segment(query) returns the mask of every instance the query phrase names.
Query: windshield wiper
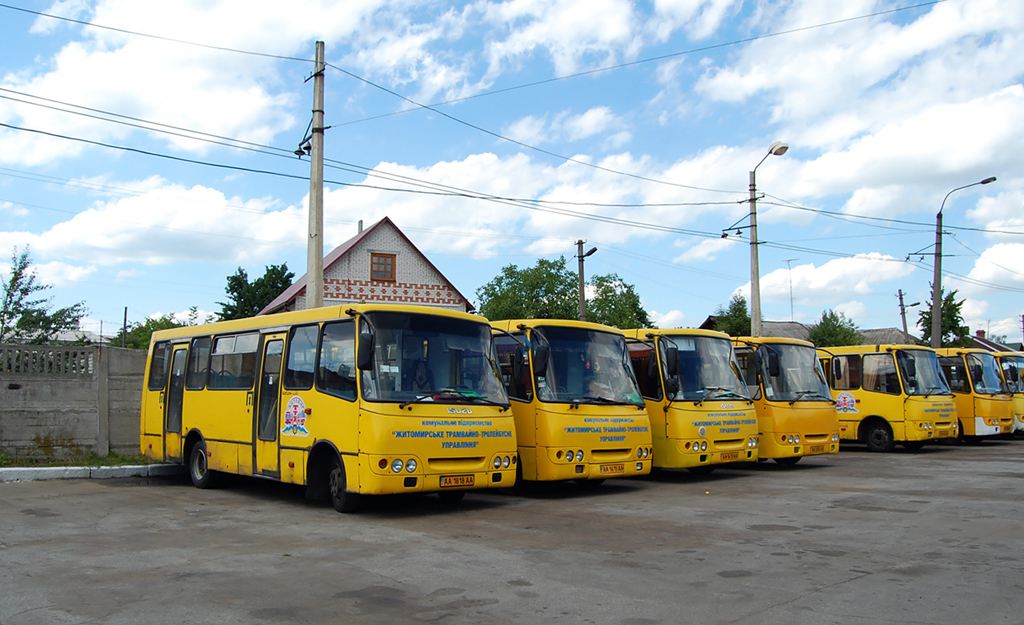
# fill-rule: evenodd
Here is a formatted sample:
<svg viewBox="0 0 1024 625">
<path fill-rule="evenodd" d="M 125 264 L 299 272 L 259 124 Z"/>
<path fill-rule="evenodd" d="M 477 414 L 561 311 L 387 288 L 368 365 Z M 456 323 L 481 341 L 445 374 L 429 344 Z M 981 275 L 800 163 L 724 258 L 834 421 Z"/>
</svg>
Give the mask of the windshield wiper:
<svg viewBox="0 0 1024 625">
<path fill-rule="evenodd" d="M 816 397 L 827 401 L 835 405 L 835 400 L 831 397 L 827 397 L 814 390 L 803 390 L 796 393 L 794 398 L 789 402 L 791 406 L 792 404 L 807 396 Z"/>
<path fill-rule="evenodd" d="M 489 405 L 499 406 L 504 410 L 509 408 L 510 404 L 494 401 L 474 391 L 447 387 L 417 397 L 399 405 L 399 409 L 403 409 L 411 404 L 428 400 L 435 401 L 469 401 Z"/>
<path fill-rule="evenodd" d="M 695 401 L 695 406 L 700 405 L 705 401 L 715 398 L 725 397 L 734 399 L 736 398 L 748 400 L 751 399 L 730 389 L 714 386 L 709 386 L 701 389 L 704 394 L 700 399 Z"/>
<path fill-rule="evenodd" d="M 584 403 L 608 405 L 626 405 L 637 406 L 637 403 L 622 400 L 618 400 L 599 396 L 583 396 L 572 400 L 571 404 L 573 408 L 578 408 L 580 403 Z"/>
</svg>

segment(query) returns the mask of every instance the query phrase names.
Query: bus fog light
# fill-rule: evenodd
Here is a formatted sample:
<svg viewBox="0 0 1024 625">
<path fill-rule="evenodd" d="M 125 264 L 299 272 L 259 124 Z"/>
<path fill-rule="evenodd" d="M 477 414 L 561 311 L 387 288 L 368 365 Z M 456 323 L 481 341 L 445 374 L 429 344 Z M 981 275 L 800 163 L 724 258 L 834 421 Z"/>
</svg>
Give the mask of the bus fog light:
<svg viewBox="0 0 1024 625">
<path fill-rule="evenodd" d="M 643 465 L 641 462 L 637 462 L 639 463 L 636 463 L 636 470 L 638 471 L 642 471 L 643 469 Z"/>
<path fill-rule="evenodd" d="M 510 466 L 511 462 L 510 458 L 506 455 L 502 460 L 502 467 L 506 469 Z"/>
<path fill-rule="evenodd" d="M 401 473 L 403 469 L 404 465 L 403 461 L 400 459 L 394 459 L 391 464 L 392 471 L 395 473 Z"/>
<path fill-rule="evenodd" d="M 584 454 L 582 450 L 578 450 L 576 453 L 576 462 L 582 462 L 584 458 Z"/>
<path fill-rule="evenodd" d="M 500 456 L 496 456 L 493 461 L 493 465 L 495 469 L 499 469 L 501 466 L 502 461 Z"/>
<path fill-rule="evenodd" d="M 415 472 L 417 467 L 417 463 L 415 459 L 411 459 L 406 462 L 406 471 L 410 473 Z"/>
</svg>

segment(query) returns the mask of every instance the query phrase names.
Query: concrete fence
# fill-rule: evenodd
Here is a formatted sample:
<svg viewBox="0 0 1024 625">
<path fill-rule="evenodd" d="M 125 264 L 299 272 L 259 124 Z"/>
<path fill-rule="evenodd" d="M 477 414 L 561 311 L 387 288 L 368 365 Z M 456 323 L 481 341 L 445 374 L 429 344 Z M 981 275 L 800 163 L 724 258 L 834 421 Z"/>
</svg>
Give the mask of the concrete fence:
<svg viewBox="0 0 1024 625">
<path fill-rule="evenodd" d="M 0 345 L 0 451 L 15 457 L 62 457 L 91 451 L 102 456 L 111 452 L 126 455 L 137 454 L 139 449 L 139 417 L 146 351 L 109 347 Z"/>
</svg>

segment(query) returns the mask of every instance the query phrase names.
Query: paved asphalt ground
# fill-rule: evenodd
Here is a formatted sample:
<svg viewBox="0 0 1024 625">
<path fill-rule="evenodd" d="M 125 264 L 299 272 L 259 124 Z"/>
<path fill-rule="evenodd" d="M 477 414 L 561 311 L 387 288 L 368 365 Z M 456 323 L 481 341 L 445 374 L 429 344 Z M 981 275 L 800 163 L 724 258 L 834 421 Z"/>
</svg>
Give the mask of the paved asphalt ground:
<svg viewBox="0 0 1024 625">
<path fill-rule="evenodd" d="M 1024 622 L 1024 441 L 990 441 L 976 447 L 929 447 L 917 453 L 872 454 L 855 447 L 836 456 L 807 459 L 790 470 L 768 462 L 717 471 L 706 477 L 671 471 L 643 480 L 611 480 L 594 490 L 559 483 L 525 496 L 474 491 L 456 506 L 446 506 L 433 496 L 380 499 L 358 514 L 345 515 L 304 500 L 302 488 L 235 477 L 218 489 L 199 491 L 182 476 L 0 482 L 0 624 L 325 623 L 449 624 L 576 623 L 639 625 L 663 623 L 807 624 L 930 623 L 981 625 Z"/>
</svg>

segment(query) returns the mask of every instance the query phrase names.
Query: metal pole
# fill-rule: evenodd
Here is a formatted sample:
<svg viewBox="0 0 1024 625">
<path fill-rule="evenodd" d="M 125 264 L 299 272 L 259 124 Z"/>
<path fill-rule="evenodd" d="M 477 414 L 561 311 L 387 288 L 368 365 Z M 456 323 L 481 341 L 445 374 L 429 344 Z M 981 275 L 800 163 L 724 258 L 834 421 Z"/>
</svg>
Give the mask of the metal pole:
<svg viewBox="0 0 1024 625">
<path fill-rule="evenodd" d="M 323 307 L 324 276 L 323 271 L 323 169 L 324 125 L 324 90 L 325 56 L 324 42 L 316 41 L 314 85 L 314 97 L 310 152 L 311 164 L 308 225 L 309 239 L 307 247 L 307 270 L 306 309 Z"/>
<path fill-rule="evenodd" d="M 908 330 L 906 318 L 903 294 L 901 288 L 898 293 L 899 302 L 902 322 L 902 326 L 904 335 L 908 335 Z"/>
<path fill-rule="evenodd" d="M 750 171 L 749 180 L 751 237 L 750 248 L 751 282 L 751 337 L 761 337 L 762 326 L 761 321 L 761 313 L 759 279 L 758 240 L 757 227 L 755 170 Z"/>
<path fill-rule="evenodd" d="M 578 270 L 579 286 L 578 284 L 579 297 L 578 316 L 580 321 L 586 321 L 585 281 L 584 280 L 584 257 L 583 248 L 584 240 L 578 240 L 576 243 L 578 247 Z"/>
</svg>

